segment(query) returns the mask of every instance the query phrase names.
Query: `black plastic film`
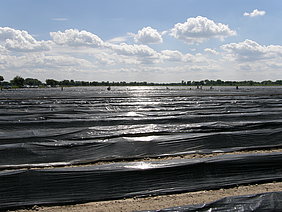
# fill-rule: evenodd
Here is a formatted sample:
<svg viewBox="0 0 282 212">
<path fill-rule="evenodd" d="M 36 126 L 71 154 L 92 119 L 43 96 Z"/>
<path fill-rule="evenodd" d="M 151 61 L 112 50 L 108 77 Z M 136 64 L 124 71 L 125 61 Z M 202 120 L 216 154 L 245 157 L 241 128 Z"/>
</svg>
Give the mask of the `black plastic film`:
<svg viewBox="0 0 282 212">
<path fill-rule="evenodd" d="M 114 199 L 118 199 L 127 197 L 157 195 L 201 190 L 222 188 L 232 186 L 245 184 L 278 181 L 282 180 L 282 153 L 274 153 L 270 154 L 246 155 L 228 155 L 211 158 L 194 159 L 190 160 L 186 159 L 171 160 L 165 161 L 116 163 L 104 165 L 76 167 L 45 169 L 37 169 L 2 171 L 0 173 L 0 209 L 14 208 L 25 206 L 48 204 L 53 204 L 74 203 Z"/>
<path fill-rule="evenodd" d="M 216 87 L 212 90 L 191 90 L 187 87 L 174 87 L 169 90 L 164 87 L 147 87 L 115 87 L 109 92 L 103 87 L 65 88 L 63 92 L 59 89 L 27 89 L 5 90 L 1 92 L 0 111 L 0 169 L 43 166 L 53 166 L 65 164 L 78 164 L 106 160 L 112 160 L 151 157 L 196 153 L 229 152 L 238 150 L 276 148 L 282 148 L 282 87 L 256 87 L 235 89 L 231 87 Z"/>
<path fill-rule="evenodd" d="M 259 211 L 263 211 L 267 212 L 269 211 L 274 212 L 278 212 L 282 211 L 282 192 L 270 192 L 268 193 L 263 193 L 250 195 L 236 196 L 226 197 L 209 203 L 193 205 L 179 206 L 164 209 L 154 210 L 147 210 L 141 212 L 224 212 L 228 211 L 235 212 L 241 211 L 248 212 Z"/>
</svg>

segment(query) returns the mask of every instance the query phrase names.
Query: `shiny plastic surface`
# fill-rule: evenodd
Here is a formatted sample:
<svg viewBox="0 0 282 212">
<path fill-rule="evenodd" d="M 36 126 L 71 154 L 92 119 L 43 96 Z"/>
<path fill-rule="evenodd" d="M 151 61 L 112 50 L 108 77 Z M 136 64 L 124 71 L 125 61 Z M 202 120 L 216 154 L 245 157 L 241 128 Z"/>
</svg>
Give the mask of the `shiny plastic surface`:
<svg viewBox="0 0 282 212">
<path fill-rule="evenodd" d="M 48 204 L 55 204 L 72 203 L 116 199 L 128 197 L 155 195 L 221 188 L 245 184 L 278 181 L 282 181 L 282 153 L 273 153 L 271 154 L 241 155 L 228 155 L 211 158 L 191 159 L 183 159 L 153 162 L 141 162 L 115 163 L 104 165 L 78 167 L 58 168 L 0 171 L 0 209 L 14 208 L 25 206 Z"/>
<path fill-rule="evenodd" d="M 228 212 L 251 212 L 258 211 L 263 212 L 261 211 L 268 212 L 282 212 L 282 192 L 270 192 L 268 193 L 264 193 L 251 195 L 237 196 L 226 197 L 216 201 L 204 204 L 192 205 L 180 206 L 169 208 L 157 210 L 153 210 L 141 211 L 144 212 Z"/>
<path fill-rule="evenodd" d="M 6 90 L 1 92 L 0 101 L 0 169 L 45 166 L 50 166 L 87 163 L 96 161 L 138 158 L 195 153 L 227 152 L 245 149 L 261 149 L 277 147 L 282 147 L 282 87 L 259 87 L 241 88 L 237 90 L 233 87 L 216 87 L 212 90 L 207 89 L 199 90 L 187 87 L 172 87 L 168 90 L 164 87 L 147 87 L 114 87 L 108 92 L 105 87 L 65 88 L 63 92 L 59 88 Z"/>
</svg>

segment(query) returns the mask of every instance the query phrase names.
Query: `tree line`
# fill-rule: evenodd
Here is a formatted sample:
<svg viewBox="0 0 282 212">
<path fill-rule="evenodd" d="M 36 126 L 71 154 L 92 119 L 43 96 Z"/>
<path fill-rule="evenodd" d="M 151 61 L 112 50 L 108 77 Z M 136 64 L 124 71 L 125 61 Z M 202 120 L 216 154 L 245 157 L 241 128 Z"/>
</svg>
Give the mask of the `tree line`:
<svg viewBox="0 0 282 212">
<path fill-rule="evenodd" d="M 44 83 L 39 80 L 34 78 L 24 78 L 18 75 L 8 82 L 9 81 L 4 81 L 4 77 L 0 75 L 0 86 L 5 88 L 14 87 L 57 87 L 62 86 L 66 87 L 75 86 L 269 86 L 282 85 L 282 80 L 270 81 L 272 80 L 267 80 L 259 82 L 248 80 L 250 81 L 234 81 L 212 80 L 190 81 L 186 81 L 182 80 L 181 82 L 177 83 L 163 83 L 141 82 L 126 82 L 124 81 L 118 82 L 100 81 L 102 82 L 94 81 L 84 81 L 64 80 L 60 81 L 53 79 L 46 79 Z"/>
</svg>

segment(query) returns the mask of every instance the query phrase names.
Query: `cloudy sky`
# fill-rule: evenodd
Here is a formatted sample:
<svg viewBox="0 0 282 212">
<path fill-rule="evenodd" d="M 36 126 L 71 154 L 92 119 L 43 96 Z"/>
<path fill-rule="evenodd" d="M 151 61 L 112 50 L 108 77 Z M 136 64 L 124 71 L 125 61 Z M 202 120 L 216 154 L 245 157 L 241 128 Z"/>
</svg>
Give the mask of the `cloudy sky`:
<svg viewBox="0 0 282 212">
<path fill-rule="evenodd" d="M 202 80 L 206 79 L 239 80 L 253 80 L 257 81 L 282 79 L 282 1 L 278 0 L 0 0 L 0 73 L 7 81 L 18 75 L 25 78 L 30 77 L 39 79 L 43 81 L 48 78 L 60 80 L 69 79 L 91 81 L 137 81 L 160 82 L 178 82 L 182 80 Z"/>
</svg>

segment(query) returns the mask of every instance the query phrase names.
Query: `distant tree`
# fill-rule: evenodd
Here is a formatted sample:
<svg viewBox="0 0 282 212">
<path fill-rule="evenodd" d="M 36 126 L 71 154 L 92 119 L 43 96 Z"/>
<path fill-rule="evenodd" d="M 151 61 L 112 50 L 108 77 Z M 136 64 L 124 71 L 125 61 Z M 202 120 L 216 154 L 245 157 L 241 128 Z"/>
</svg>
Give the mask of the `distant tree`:
<svg viewBox="0 0 282 212">
<path fill-rule="evenodd" d="M 76 84 L 74 80 L 70 80 L 70 84 L 71 86 L 75 86 L 75 84 Z"/>
<path fill-rule="evenodd" d="M 70 86 L 71 84 L 72 83 L 68 80 L 62 80 L 64 81 L 60 81 L 59 84 L 62 86 Z"/>
<path fill-rule="evenodd" d="M 255 82 L 251 80 L 246 82 L 249 83 L 246 85 L 252 86 L 256 83 Z"/>
<path fill-rule="evenodd" d="M 17 76 L 12 79 L 14 80 L 11 80 L 11 84 L 15 86 L 22 87 L 23 87 L 25 81 L 24 78 L 20 77 L 21 76 Z"/>
<path fill-rule="evenodd" d="M 263 81 L 259 84 L 264 85 L 272 85 L 274 83 L 270 80 L 265 80 L 267 81 Z"/>
<path fill-rule="evenodd" d="M 91 84 L 89 82 L 81 81 L 80 86 L 89 86 Z"/>
<path fill-rule="evenodd" d="M 2 91 L 2 81 L 4 81 L 4 77 L 2 76 L 0 76 L 0 87 Z"/>
<path fill-rule="evenodd" d="M 279 85 L 282 85 L 282 80 L 276 80 L 275 83 Z"/>
<path fill-rule="evenodd" d="M 225 82 L 219 79 L 217 81 L 216 79 L 216 84 L 219 85 L 225 84 L 223 83 Z"/>
<path fill-rule="evenodd" d="M 40 80 L 31 78 L 26 78 L 24 82 L 24 84 L 31 86 L 38 86 L 42 84 L 42 82 Z"/>
<path fill-rule="evenodd" d="M 207 79 L 205 80 L 204 81 L 204 85 L 210 85 L 210 81 Z"/>
<path fill-rule="evenodd" d="M 197 81 L 193 81 L 192 84 L 193 86 L 197 86 L 201 85 L 201 82 Z"/>
<path fill-rule="evenodd" d="M 59 82 L 53 79 L 46 79 L 46 84 L 52 86 L 50 87 L 54 87 L 59 84 Z"/>
<path fill-rule="evenodd" d="M 203 80 L 201 80 L 200 83 L 200 85 L 205 85 L 205 81 Z"/>
</svg>

